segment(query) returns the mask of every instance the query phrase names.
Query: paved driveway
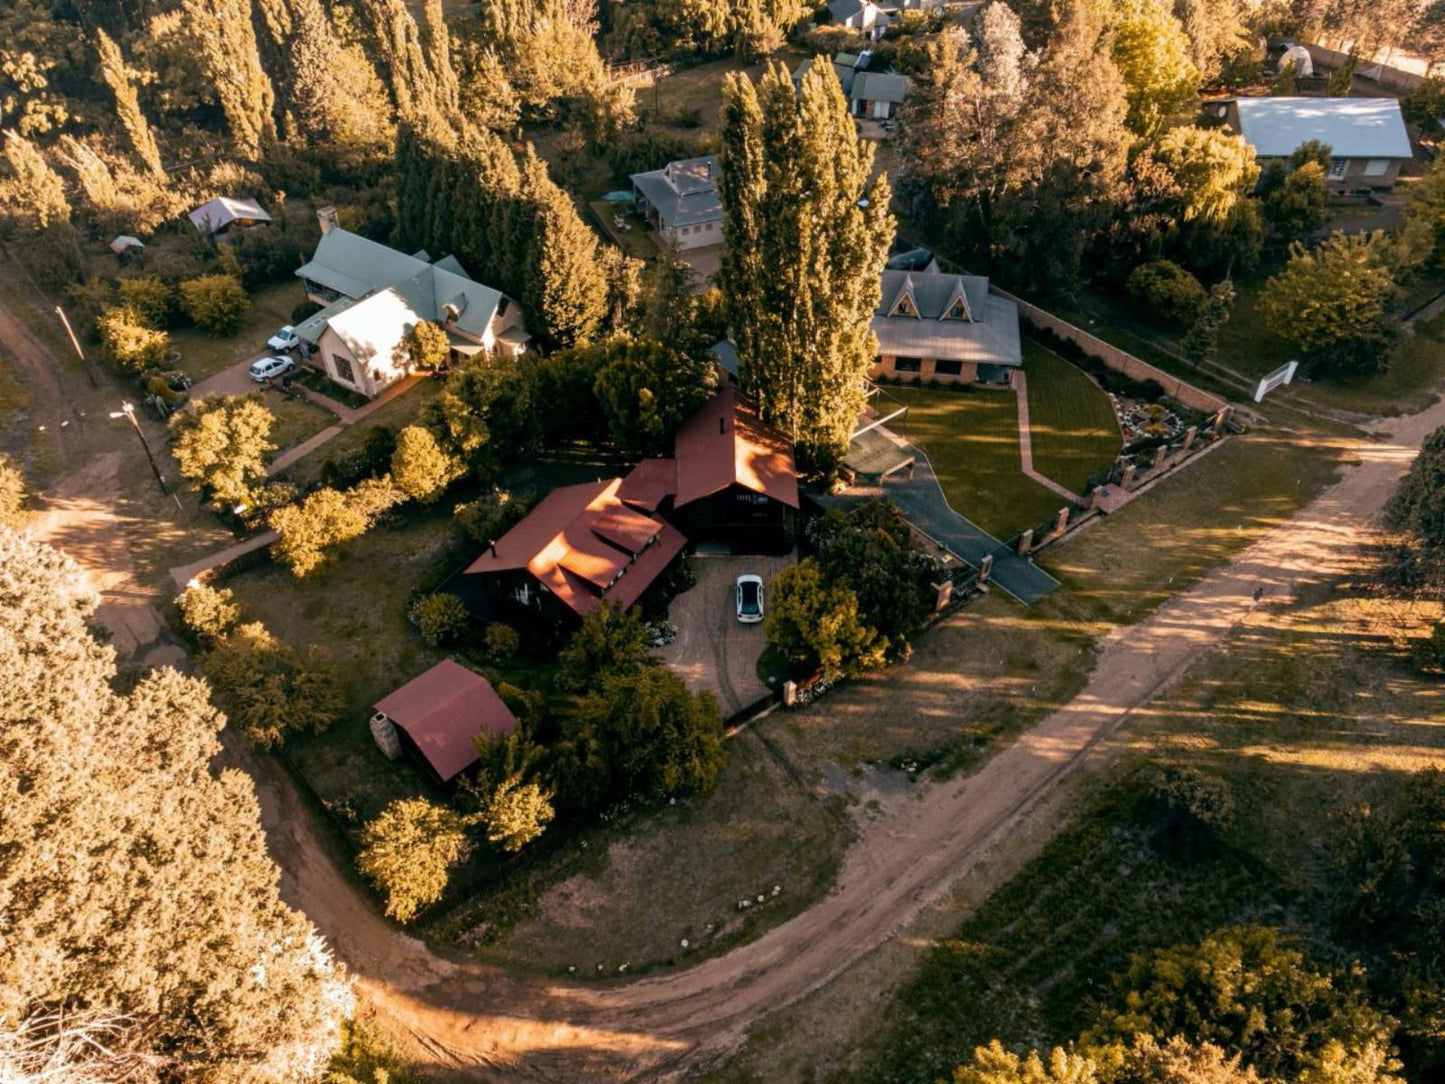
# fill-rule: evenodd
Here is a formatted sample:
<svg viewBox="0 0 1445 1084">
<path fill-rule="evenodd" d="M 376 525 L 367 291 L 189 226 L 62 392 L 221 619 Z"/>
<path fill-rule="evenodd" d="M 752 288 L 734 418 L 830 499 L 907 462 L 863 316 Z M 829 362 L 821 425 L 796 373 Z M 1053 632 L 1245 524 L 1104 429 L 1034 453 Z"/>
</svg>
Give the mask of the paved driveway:
<svg viewBox="0 0 1445 1084">
<path fill-rule="evenodd" d="M 192 385 L 189 391 L 190 396 L 195 400 L 203 396 L 220 396 L 243 395 L 257 390 L 262 387 L 249 378 L 249 366 L 262 357 L 270 356 L 271 352 L 262 351 L 253 356 L 234 364 Z"/>
<path fill-rule="evenodd" d="M 734 588 L 737 577 L 749 573 L 762 576 L 765 582 L 765 606 L 775 576 L 796 562 L 796 556 L 745 556 L 697 554 L 692 561 L 697 577 L 696 586 L 672 600 L 668 617 L 677 630 L 676 640 L 658 651 L 664 662 L 694 690 L 709 689 L 716 697 L 725 719 L 764 697 L 769 690 L 756 673 L 756 664 L 767 643 L 763 623 L 743 625 L 736 618 Z"/>
</svg>

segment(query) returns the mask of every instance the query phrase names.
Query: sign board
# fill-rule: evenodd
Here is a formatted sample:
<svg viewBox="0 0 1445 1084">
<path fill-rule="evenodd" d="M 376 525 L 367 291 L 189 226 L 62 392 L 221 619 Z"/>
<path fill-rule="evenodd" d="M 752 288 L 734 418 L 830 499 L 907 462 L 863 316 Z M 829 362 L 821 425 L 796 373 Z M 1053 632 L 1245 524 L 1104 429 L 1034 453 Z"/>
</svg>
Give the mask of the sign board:
<svg viewBox="0 0 1445 1084">
<path fill-rule="evenodd" d="M 1298 362 L 1293 360 L 1260 380 L 1253 397 L 1253 401 L 1258 403 L 1271 391 L 1278 387 L 1291 383 L 1298 367 Z"/>
</svg>

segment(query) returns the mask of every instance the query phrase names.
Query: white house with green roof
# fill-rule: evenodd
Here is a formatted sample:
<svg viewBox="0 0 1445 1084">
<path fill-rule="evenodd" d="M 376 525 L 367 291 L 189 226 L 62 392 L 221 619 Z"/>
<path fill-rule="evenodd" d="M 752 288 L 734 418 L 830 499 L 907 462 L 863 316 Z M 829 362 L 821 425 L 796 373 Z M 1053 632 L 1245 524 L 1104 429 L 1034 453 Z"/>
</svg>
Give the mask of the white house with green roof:
<svg viewBox="0 0 1445 1084">
<path fill-rule="evenodd" d="M 530 340 L 517 302 L 496 290 L 472 279 L 453 256 L 432 262 L 425 252 L 408 255 L 338 227 L 332 207 L 318 211 L 323 233 L 313 257 L 296 272 L 312 301 L 324 307 L 295 327 L 305 353 L 330 379 L 367 397 L 374 396 L 412 371 L 403 340 L 420 320 L 440 324 L 450 337 L 454 359 L 492 350 L 521 354 Z"/>
</svg>

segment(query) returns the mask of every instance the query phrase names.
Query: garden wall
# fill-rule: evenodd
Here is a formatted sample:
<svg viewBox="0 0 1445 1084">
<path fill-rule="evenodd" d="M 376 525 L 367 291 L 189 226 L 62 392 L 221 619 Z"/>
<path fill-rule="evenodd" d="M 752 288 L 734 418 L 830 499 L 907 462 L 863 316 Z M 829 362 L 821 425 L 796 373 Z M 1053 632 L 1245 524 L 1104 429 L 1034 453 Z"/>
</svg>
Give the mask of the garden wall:
<svg viewBox="0 0 1445 1084">
<path fill-rule="evenodd" d="M 1017 303 L 1022 320 L 1035 328 L 1048 331 L 1074 344 L 1109 368 L 1136 380 L 1153 380 L 1163 387 L 1166 395 L 1189 408 L 1211 414 L 1229 404 L 1223 398 L 1195 387 L 1182 379 L 1164 371 L 1064 320 L 1032 304 L 990 285 L 990 291 Z"/>
</svg>

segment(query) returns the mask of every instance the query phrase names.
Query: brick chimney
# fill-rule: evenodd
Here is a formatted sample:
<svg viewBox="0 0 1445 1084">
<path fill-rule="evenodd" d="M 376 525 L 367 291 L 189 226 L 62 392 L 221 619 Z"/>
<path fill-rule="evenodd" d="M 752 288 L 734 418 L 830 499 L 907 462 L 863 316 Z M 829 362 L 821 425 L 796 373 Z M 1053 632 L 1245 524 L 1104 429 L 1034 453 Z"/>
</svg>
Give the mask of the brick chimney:
<svg viewBox="0 0 1445 1084">
<path fill-rule="evenodd" d="M 338 211 L 335 205 L 328 205 L 318 209 L 316 213 L 322 234 L 326 235 L 339 225 Z"/>
</svg>

